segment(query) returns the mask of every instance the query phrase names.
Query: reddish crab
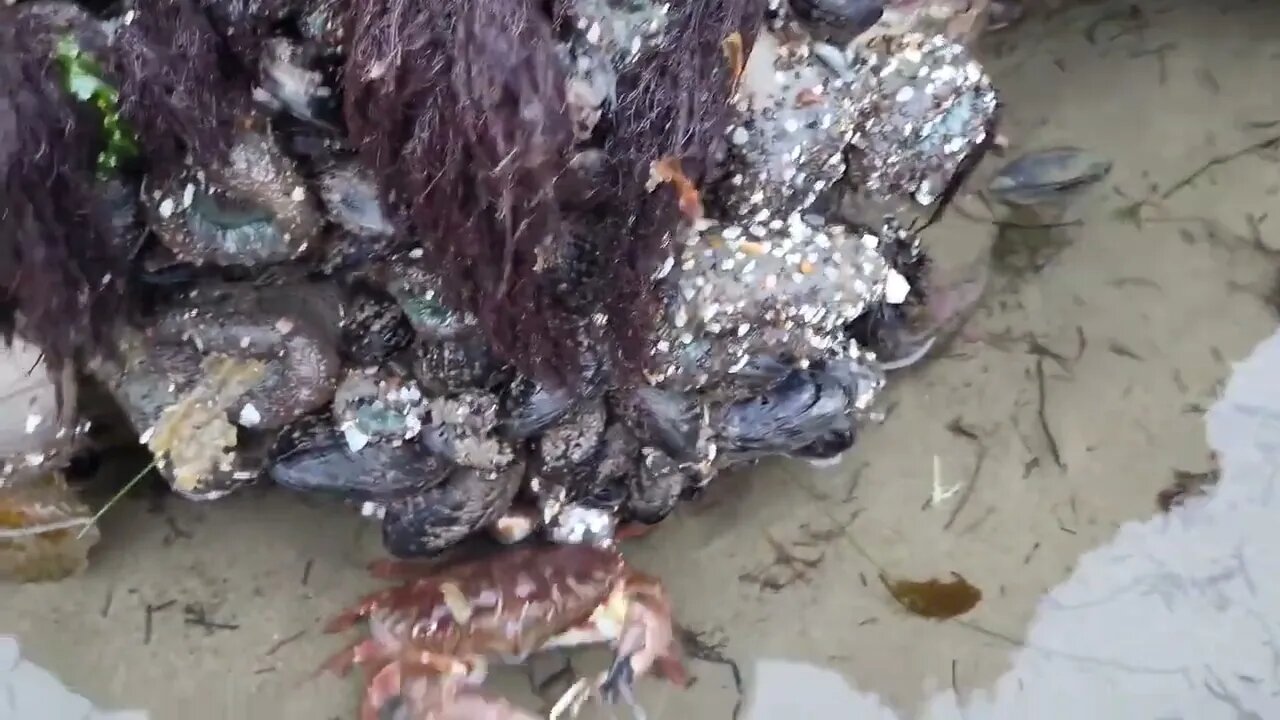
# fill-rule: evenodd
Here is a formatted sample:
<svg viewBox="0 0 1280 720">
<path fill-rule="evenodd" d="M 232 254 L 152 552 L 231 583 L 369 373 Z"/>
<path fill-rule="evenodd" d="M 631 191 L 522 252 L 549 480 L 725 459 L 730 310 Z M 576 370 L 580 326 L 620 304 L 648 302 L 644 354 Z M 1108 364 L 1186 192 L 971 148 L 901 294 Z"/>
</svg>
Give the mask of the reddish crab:
<svg viewBox="0 0 1280 720">
<path fill-rule="evenodd" d="M 610 701 L 621 699 L 638 711 L 631 692 L 635 679 L 651 672 L 682 686 L 686 678 L 673 628 L 670 598 L 657 579 L 632 570 L 616 550 L 583 545 L 520 547 L 483 559 L 425 571 L 401 585 L 371 594 L 329 624 L 330 633 L 349 629 L 362 619 L 368 620 L 369 636 L 333 656 L 323 668 L 345 675 L 356 664 L 373 670 L 361 708 L 361 720 L 376 720 L 385 704 L 397 697 L 414 720 L 534 720 L 533 715 L 481 690 L 489 659 L 516 664 L 541 650 L 599 643 L 613 643 L 616 658 L 595 683 L 580 681 L 575 687 L 575 697 L 561 699 L 553 718 L 569 705 L 575 711 L 589 693 Z"/>
</svg>

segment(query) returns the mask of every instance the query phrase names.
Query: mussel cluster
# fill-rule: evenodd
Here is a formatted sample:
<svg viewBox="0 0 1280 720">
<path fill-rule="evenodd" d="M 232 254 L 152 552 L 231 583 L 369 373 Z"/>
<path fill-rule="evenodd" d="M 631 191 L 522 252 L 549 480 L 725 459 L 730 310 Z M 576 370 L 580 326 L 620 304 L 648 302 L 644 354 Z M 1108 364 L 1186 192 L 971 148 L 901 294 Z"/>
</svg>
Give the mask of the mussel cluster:
<svg viewBox="0 0 1280 720">
<path fill-rule="evenodd" d="M 842 0 L 474 0 L 136 0 L 82 5 L 40 0 L 0 8 L 0 178 L 6 211 L 0 218 L 0 321 L 40 348 L 58 373 L 68 366 L 108 392 L 177 494 L 212 501 L 256 480 L 347 500 L 381 523 L 385 547 L 396 556 L 431 556 L 482 530 L 511 541 L 538 532 L 558 542 L 608 540 L 619 522 L 656 523 L 725 468 L 774 454 L 830 462 L 850 448 L 889 369 L 919 357 L 909 338 L 929 308 L 929 265 L 914 227 L 937 213 L 992 140 L 998 104 L 990 81 L 963 45 L 944 36 L 905 32 L 867 43 L 860 36 L 883 16 L 883 3 Z"/>
</svg>

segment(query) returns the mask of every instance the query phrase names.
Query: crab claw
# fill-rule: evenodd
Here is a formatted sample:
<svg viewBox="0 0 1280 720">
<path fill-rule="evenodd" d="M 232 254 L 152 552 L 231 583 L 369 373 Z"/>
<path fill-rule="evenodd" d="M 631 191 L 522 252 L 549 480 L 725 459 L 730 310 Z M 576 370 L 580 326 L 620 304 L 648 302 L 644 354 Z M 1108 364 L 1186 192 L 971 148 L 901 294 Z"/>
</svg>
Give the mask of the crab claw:
<svg viewBox="0 0 1280 720">
<path fill-rule="evenodd" d="M 636 679 L 652 673 L 681 686 L 687 685 L 688 677 L 678 653 L 678 644 L 674 630 L 670 599 L 658 579 L 634 573 L 626 582 L 623 591 L 627 596 L 627 610 L 615 651 L 615 658 L 600 683 L 599 691 L 605 701 L 611 703 L 620 701 L 629 706 L 635 716 L 642 720 L 645 714 L 634 699 L 634 686 Z"/>
</svg>

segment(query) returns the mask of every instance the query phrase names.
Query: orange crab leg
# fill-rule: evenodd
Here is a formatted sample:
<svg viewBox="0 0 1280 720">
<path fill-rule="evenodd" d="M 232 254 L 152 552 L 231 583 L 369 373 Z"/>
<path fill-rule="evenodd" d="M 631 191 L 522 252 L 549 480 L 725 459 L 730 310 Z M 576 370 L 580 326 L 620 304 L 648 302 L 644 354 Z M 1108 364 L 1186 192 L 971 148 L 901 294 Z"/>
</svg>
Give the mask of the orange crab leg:
<svg viewBox="0 0 1280 720">
<path fill-rule="evenodd" d="M 684 173 L 679 158 L 668 156 L 653 162 L 651 169 L 651 176 L 649 186 L 651 190 L 664 183 L 671 183 L 676 190 L 679 211 L 690 221 L 696 220 L 702 217 L 704 211 L 699 193 L 692 180 Z"/>
<path fill-rule="evenodd" d="M 381 669 L 367 684 L 365 695 L 360 708 L 360 720 L 379 720 L 382 707 L 393 698 L 401 695 L 402 679 L 402 667 L 400 662 L 391 662 Z"/>
<path fill-rule="evenodd" d="M 325 672 L 329 672 L 340 677 L 346 677 L 355 666 L 368 664 L 373 661 L 380 661 L 385 659 L 386 655 L 380 646 L 370 638 L 352 643 L 333 655 L 324 662 L 316 673 L 317 675 Z"/>
</svg>

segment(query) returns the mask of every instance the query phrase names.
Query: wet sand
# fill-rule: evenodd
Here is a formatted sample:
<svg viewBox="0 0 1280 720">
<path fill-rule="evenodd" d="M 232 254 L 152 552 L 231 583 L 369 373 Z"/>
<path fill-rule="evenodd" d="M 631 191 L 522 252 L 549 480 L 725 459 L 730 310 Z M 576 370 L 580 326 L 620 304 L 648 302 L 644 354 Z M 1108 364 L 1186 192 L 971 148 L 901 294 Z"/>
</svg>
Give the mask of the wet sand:
<svg viewBox="0 0 1280 720">
<path fill-rule="evenodd" d="M 1264 367 L 1280 365 L 1280 340 L 1262 349 L 1209 420 L 1212 446 L 1227 455 L 1220 492 L 1164 516 L 1155 501 L 1176 470 L 1212 470 L 1205 412 L 1221 395 L 1234 367 L 1276 329 L 1276 316 L 1265 300 L 1280 269 L 1272 210 L 1280 185 L 1276 146 L 1221 159 L 1280 135 L 1280 97 L 1270 91 L 1280 58 L 1280 6 L 1266 0 L 1144 2 L 1138 19 L 1120 2 L 1080 3 L 1050 20 L 1034 20 L 987 40 L 984 57 L 1004 96 L 1009 154 L 1067 143 L 1113 159 L 1114 169 L 1062 228 L 998 226 L 983 203 L 970 196 L 925 238 L 944 273 L 995 251 L 996 277 L 984 307 L 942 358 L 896 378 L 885 398 L 886 421 L 865 431 L 845 463 L 830 469 L 778 461 L 719 479 L 706 497 L 626 549 L 631 562 L 664 578 L 675 597 L 680 621 L 702 640 L 691 689 L 644 686 L 643 700 L 652 718 L 730 718 L 738 698 L 731 664 L 742 672 L 742 718 L 774 720 L 811 709 L 810 718 L 954 718 L 976 718 L 1159 718 L 1278 717 L 1280 616 L 1275 593 L 1274 472 L 1280 453 L 1280 401 Z M 0 631 L 20 637 L 23 654 L 102 707 L 146 709 L 152 718 L 350 718 L 357 700 L 356 681 L 307 677 L 342 641 L 319 633 L 321 622 L 373 585 L 363 567 L 379 554 L 377 532 L 346 509 L 273 491 L 253 490 L 211 505 L 131 500 L 109 514 L 89 574 L 55 586 L 4 587 Z M 915 580 L 961 573 L 985 595 L 963 622 L 926 620 L 906 614 L 877 581 L 878 569 Z M 536 708 L 523 672 L 500 673 L 494 684 Z M 992 157 L 971 183 L 978 190 L 1002 160 Z"/>
</svg>

